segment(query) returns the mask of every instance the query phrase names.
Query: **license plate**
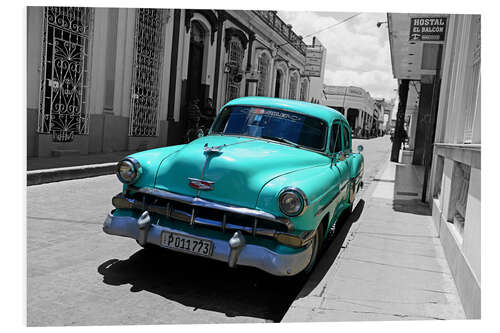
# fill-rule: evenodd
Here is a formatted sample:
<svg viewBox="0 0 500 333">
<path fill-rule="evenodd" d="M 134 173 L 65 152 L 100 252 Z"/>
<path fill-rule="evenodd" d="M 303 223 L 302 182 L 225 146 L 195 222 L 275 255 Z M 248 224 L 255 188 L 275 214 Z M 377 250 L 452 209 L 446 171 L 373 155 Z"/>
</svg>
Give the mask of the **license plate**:
<svg viewBox="0 0 500 333">
<path fill-rule="evenodd" d="M 213 242 L 209 240 L 186 236 L 172 232 L 164 231 L 161 235 L 161 245 L 164 247 L 170 248 L 186 252 L 204 256 L 211 256 L 213 248 Z"/>
</svg>

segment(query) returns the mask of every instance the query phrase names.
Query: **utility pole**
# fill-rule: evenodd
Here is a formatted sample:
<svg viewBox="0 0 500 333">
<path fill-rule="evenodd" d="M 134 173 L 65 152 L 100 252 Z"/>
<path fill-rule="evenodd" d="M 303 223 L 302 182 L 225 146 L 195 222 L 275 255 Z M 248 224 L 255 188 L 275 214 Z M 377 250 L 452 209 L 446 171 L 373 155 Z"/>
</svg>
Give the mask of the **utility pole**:
<svg viewBox="0 0 500 333">
<path fill-rule="evenodd" d="M 391 156 L 391 162 L 399 162 L 399 153 L 403 137 L 404 125 L 404 120 L 405 116 L 408 93 L 409 85 L 410 80 L 404 79 L 400 81 L 398 95 L 399 93 L 399 103 L 396 118 L 395 132 L 394 135 Z"/>
</svg>

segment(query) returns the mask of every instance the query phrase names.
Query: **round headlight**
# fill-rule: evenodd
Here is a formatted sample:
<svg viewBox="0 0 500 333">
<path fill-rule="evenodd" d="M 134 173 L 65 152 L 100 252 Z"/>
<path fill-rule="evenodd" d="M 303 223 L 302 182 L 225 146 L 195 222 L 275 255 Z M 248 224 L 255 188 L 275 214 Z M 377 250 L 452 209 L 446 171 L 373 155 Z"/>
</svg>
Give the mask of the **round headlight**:
<svg viewBox="0 0 500 333">
<path fill-rule="evenodd" d="M 288 216 L 296 216 L 300 215 L 303 211 L 306 204 L 306 199 L 304 195 L 297 190 L 285 189 L 279 196 L 279 207 L 282 213 Z"/>
<path fill-rule="evenodd" d="M 121 182 L 127 184 L 131 184 L 135 182 L 138 178 L 140 174 L 140 170 L 141 168 L 140 164 L 136 160 L 131 158 L 127 158 L 119 162 L 117 166 L 117 176 Z"/>
</svg>

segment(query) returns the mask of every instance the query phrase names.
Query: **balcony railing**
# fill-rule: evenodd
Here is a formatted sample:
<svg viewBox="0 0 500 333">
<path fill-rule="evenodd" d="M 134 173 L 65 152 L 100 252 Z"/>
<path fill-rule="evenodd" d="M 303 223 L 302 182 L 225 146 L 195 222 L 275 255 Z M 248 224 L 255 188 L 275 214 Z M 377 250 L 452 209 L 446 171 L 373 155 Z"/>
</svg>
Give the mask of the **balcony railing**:
<svg viewBox="0 0 500 333">
<path fill-rule="evenodd" d="M 292 30 L 292 26 L 285 23 L 276 13 L 276 11 L 269 11 L 257 10 L 252 12 L 256 14 L 271 27 L 283 37 L 302 54 L 305 56 L 306 50 L 307 45 L 302 41 L 302 37 L 300 37 Z"/>
</svg>

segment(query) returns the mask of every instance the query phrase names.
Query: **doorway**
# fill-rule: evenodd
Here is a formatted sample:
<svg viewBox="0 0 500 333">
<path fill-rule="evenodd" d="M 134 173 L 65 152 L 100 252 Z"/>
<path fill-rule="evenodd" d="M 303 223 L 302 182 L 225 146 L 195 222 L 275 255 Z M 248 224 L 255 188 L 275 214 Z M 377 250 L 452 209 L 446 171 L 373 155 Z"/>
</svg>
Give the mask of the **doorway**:
<svg viewBox="0 0 500 333">
<path fill-rule="evenodd" d="M 205 31 L 199 22 L 193 20 L 192 25 L 190 39 L 190 46 L 188 66 L 187 87 L 187 93 L 188 103 L 193 100 L 197 99 L 201 102 L 203 99 L 202 92 L 202 78 L 204 59 L 205 35 Z M 202 107 L 199 103 L 199 107 Z"/>
<path fill-rule="evenodd" d="M 279 98 L 280 96 L 281 82 L 282 78 L 282 74 L 281 70 L 277 70 L 276 74 L 276 78 L 275 89 L 274 97 Z"/>
<path fill-rule="evenodd" d="M 347 111 L 347 117 L 346 117 L 352 132 L 352 133 L 357 134 L 356 131 L 356 120 L 358 116 L 359 112 L 359 110 L 358 109 L 354 109 L 348 108 Z"/>
</svg>

